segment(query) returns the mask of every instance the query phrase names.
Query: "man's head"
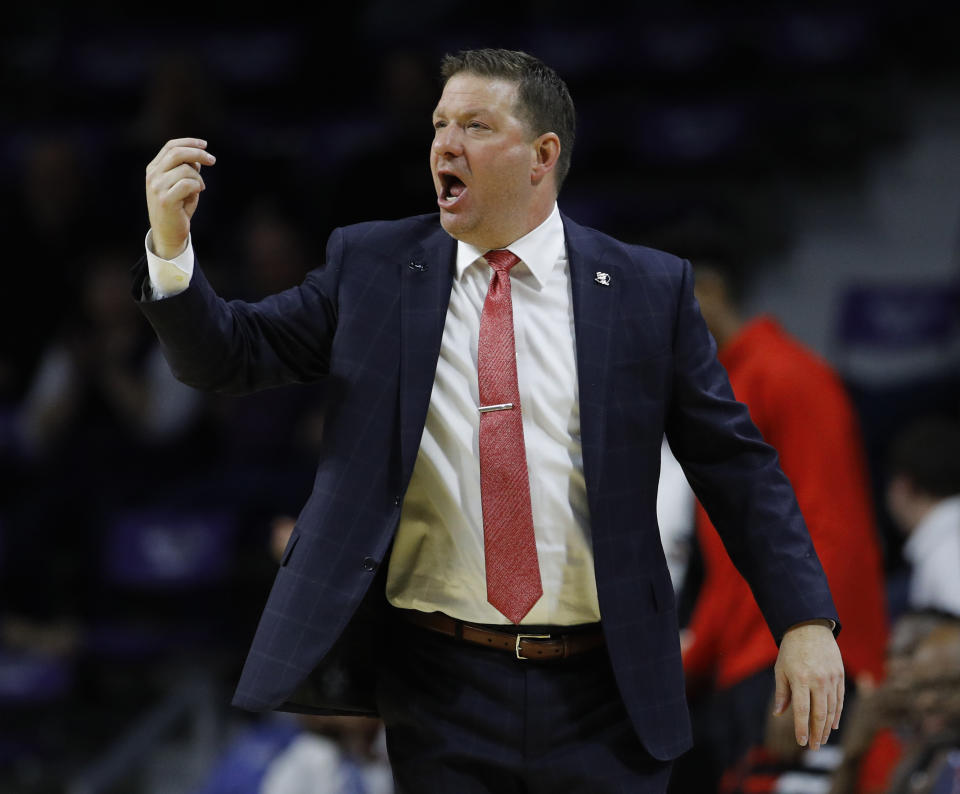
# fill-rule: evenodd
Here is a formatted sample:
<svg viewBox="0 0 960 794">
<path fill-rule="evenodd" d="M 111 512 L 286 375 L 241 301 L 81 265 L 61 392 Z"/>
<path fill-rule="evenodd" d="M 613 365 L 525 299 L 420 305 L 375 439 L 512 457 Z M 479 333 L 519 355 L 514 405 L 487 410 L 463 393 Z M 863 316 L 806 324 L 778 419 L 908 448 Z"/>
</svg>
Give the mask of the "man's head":
<svg viewBox="0 0 960 794">
<path fill-rule="evenodd" d="M 946 417 L 932 417 L 919 420 L 905 428 L 895 439 L 888 454 L 888 467 L 889 481 L 886 494 L 888 507 L 893 518 L 905 532 L 911 532 L 937 503 L 948 497 L 960 494 L 960 424 Z"/>
<path fill-rule="evenodd" d="M 433 115 L 435 134 L 429 158 L 444 228 L 453 236 L 482 248 L 504 247 L 534 228 L 547 217 L 569 167 L 575 129 L 575 115 L 572 100 L 564 83 L 554 71 L 527 53 L 503 50 L 474 50 L 446 56 L 442 62 L 443 93 Z"/>
</svg>

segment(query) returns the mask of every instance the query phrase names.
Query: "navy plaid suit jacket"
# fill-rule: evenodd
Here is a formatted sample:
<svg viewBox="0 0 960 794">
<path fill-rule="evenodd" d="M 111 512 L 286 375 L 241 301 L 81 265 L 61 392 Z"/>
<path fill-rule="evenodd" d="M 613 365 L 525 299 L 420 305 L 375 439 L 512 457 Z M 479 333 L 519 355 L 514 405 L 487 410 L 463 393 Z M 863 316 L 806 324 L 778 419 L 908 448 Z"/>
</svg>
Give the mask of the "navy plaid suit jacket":
<svg viewBox="0 0 960 794">
<path fill-rule="evenodd" d="M 354 713 L 373 711 L 371 663 L 390 649 L 364 644 L 375 637 L 383 590 L 377 572 L 388 555 L 424 427 L 452 282 L 456 247 L 434 214 L 396 221 L 366 223 L 335 230 L 329 240 L 325 265 L 309 273 L 302 285 L 252 304 L 218 299 L 198 268 L 187 291 L 166 300 L 141 303 L 178 378 L 199 388 L 236 393 L 326 377 L 329 395 L 324 438 L 313 492 L 298 519 L 250 649 L 233 702 L 242 708 Z M 668 254 L 620 242 L 563 217 L 574 304 L 583 457 L 602 622 L 615 675 L 626 707 L 645 747 L 659 760 L 675 757 L 691 745 L 673 594 L 654 513 L 663 432 L 740 570 L 747 579 L 776 639 L 791 625 L 811 618 L 837 618 L 827 584 L 788 481 L 742 405 L 736 402 L 694 298 L 690 264 Z M 134 295 L 142 296 L 146 267 L 142 260 L 136 269 Z"/>
</svg>

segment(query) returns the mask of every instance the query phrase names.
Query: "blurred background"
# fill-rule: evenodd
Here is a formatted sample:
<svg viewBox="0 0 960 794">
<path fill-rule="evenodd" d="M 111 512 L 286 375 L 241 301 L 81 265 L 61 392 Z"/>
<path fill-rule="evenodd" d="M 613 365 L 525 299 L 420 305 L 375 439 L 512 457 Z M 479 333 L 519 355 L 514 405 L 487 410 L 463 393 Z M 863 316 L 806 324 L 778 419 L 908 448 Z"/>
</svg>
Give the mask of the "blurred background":
<svg viewBox="0 0 960 794">
<path fill-rule="evenodd" d="M 930 0 L 810 3 L 456 3 L 361 0 L 301 14 L 276 3 L 255 13 L 215 4 L 204 9 L 36 3 L 6 11 L 0 39 L 0 211 L 5 257 L 0 295 L 0 792 L 253 791 L 249 758 L 271 755 L 303 727 L 280 719 L 260 720 L 225 707 L 275 569 L 273 550 L 310 491 L 323 419 L 323 385 L 278 390 L 241 399 L 196 393 L 174 381 L 130 296 L 129 269 L 142 254 L 146 230 L 143 169 L 169 137 L 204 136 L 216 157 L 192 229 L 197 256 L 220 295 L 252 299 L 294 284 L 322 261 L 326 237 L 337 224 L 431 212 L 436 202 L 426 163 L 441 55 L 470 46 L 527 49 L 565 77 L 578 108 L 578 139 L 560 206 L 570 217 L 623 239 L 725 264 L 740 282 L 745 313 L 767 312 L 835 368 L 854 402 L 863 437 L 893 615 L 903 599 L 903 540 L 885 507 L 884 463 L 892 437 L 919 416 L 960 412 L 960 47 L 950 5 Z M 364 734 L 355 753 L 375 766 L 378 739 Z M 340 727 L 312 725 L 310 734 L 345 743 Z"/>
</svg>

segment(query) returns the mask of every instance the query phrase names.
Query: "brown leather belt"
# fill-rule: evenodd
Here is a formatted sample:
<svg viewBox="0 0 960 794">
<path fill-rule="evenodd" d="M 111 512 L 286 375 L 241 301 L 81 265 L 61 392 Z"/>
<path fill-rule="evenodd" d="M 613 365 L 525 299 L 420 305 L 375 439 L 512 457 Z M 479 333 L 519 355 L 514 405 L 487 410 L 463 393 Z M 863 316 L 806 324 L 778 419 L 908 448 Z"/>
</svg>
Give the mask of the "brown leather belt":
<svg viewBox="0 0 960 794">
<path fill-rule="evenodd" d="M 441 613 L 425 613 L 412 610 L 401 610 L 404 619 L 423 628 L 470 643 L 511 653 L 521 660 L 554 660 L 568 658 L 602 646 L 605 642 L 602 630 L 598 628 L 591 631 L 557 634 L 530 634 L 493 630 L 457 620 Z"/>
</svg>

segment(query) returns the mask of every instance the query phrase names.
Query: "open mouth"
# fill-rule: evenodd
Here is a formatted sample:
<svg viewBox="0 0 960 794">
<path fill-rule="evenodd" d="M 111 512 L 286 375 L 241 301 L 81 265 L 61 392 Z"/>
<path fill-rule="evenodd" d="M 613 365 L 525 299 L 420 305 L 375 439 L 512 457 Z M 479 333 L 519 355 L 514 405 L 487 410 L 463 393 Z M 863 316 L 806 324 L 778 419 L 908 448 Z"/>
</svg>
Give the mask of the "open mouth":
<svg viewBox="0 0 960 794">
<path fill-rule="evenodd" d="M 447 208 L 451 207 L 457 203 L 467 191 L 467 187 L 463 181 L 458 177 L 450 173 L 441 172 L 438 175 L 440 183 L 440 194 L 438 198 L 438 204 L 443 208 Z"/>
</svg>

